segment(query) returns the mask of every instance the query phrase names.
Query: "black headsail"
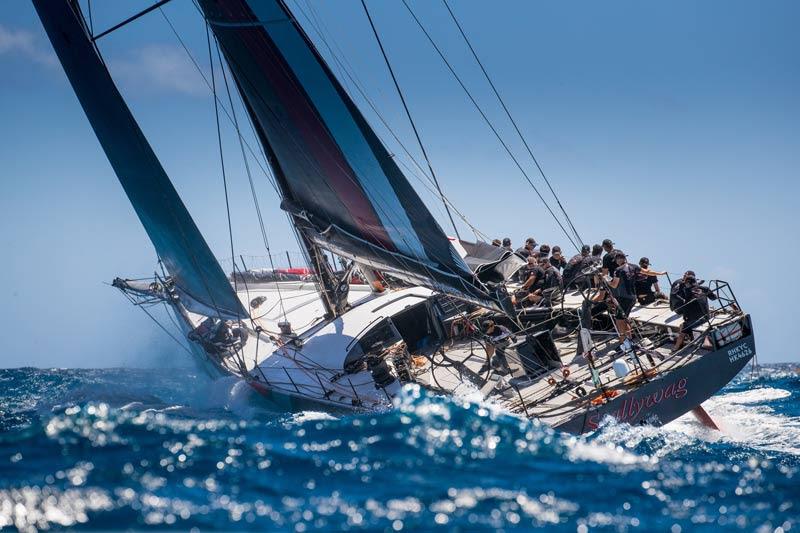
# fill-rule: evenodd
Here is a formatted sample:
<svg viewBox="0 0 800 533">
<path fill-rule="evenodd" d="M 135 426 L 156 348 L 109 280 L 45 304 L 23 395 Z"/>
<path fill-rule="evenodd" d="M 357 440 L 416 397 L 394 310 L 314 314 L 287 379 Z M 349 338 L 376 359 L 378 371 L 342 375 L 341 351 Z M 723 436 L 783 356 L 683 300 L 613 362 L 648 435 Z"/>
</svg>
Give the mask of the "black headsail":
<svg viewBox="0 0 800 533">
<path fill-rule="evenodd" d="M 227 318 L 244 317 L 246 313 L 227 279 L 122 98 L 91 39 L 76 3 L 66 0 L 32 0 L 52 44 L 77 96 L 112 166 L 167 270 L 172 277 L 185 305 L 189 308 L 205 314 L 219 314 Z"/>
<path fill-rule="evenodd" d="M 199 0 L 199 4 L 221 46 L 252 120 L 275 169 L 283 198 L 283 205 L 304 237 L 318 246 L 412 282 L 486 306 L 497 308 L 497 303 L 456 252 L 449 240 L 284 4 L 279 0 Z"/>
</svg>

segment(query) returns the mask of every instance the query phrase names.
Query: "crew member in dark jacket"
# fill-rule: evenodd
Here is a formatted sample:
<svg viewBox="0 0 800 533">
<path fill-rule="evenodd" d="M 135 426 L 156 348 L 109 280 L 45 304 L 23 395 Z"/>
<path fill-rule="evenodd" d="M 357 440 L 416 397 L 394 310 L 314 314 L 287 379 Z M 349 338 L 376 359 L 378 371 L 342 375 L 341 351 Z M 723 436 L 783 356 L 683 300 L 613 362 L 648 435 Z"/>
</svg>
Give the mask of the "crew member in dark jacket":
<svg viewBox="0 0 800 533">
<path fill-rule="evenodd" d="M 614 277 L 608 284 L 613 291 L 616 302 L 615 320 L 620 337 L 620 341 L 623 342 L 631 337 L 631 330 L 628 318 L 631 310 L 636 300 L 635 285 L 635 280 L 637 275 L 641 270 L 638 266 L 629 264 L 624 253 L 618 252 L 615 256 L 617 267 L 614 273 Z"/>
<path fill-rule="evenodd" d="M 550 259 L 550 264 L 560 272 L 561 272 L 563 268 L 567 266 L 567 262 L 562 253 L 560 246 L 553 246 Z"/>
<path fill-rule="evenodd" d="M 646 257 L 642 257 L 639 262 L 640 272 L 636 275 L 635 285 L 637 301 L 642 305 L 647 305 L 654 302 L 657 299 L 664 299 L 665 297 L 660 289 L 657 276 L 666 275 L 666 271 L 660 271 L 650 270 L 650 260 Z"/>
<path fill-rule="evenodd" d="M 576 288 L 580 286 L 583 279 L 581 271 L 584 259 L 590 256 L 590 247 L 587 245 L 583 245 L 580 253 L 569 259 L 564 268 L 563 275 L 563 279 L 565 288 Z"/>
<path fill-rule="evenodd" d="M 680 280 L 676 281 L 671 288 L 670 301 L 670 307 L 684 319 L 673 351 L 679 351 L 683 346 L 687 337 L 691 340 L 693 336 L 693 329 L 700 326 L 710 318 L 710 310 L 708 300 L 714 300 L 718 297 L 707 287 L 700 284 L 697 279 L 694 271 L 688 270 Z"/>
<path fill-rule="evenodd" d="M 530 237 L 526 239 L 524 246 L 514 252 L 526 258 L 533 254 L 536 250 L 537 243 L 533 237 Z"/>
<path fill-rule="evenodd" d="M 510 371 L 504 350 L 504 348 L 514 340 L 512 332 L 504 326 L 497 324 L 492 320 L 487 320 L 482 323 L 482 327 L 487 341 L 486 345 L 487 361 L 479 371 L 480 375 L 490 366 L 500 373 L 503 374 Z"/>
<path fill-rule="evenodd" d="M 602 242 L 602 248 L 605 253 L 602 258 L 602 272 L 604 276 L 612 275 L 617 267 L 615 260 L 616 254 L 621 251 L 614 247 L 615 243 L 610 239 L 604 239 Z"/>
</svg>

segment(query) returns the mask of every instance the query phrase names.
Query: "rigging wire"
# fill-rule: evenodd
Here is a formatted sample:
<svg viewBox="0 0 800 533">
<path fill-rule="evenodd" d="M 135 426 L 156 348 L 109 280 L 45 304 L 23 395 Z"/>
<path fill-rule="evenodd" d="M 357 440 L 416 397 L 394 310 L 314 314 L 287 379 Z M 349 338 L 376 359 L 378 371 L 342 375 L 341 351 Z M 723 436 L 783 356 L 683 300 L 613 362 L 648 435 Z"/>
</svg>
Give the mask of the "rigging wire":
<svg viewBox="0 0 800 533">
<path fill-rule="evenodd" d="M 127 300 L 133 305 L 140 308 L 150 319 L 176 343 L 191 356 L 194 355 L 190 348 L 185 345 L 157 319 L 149 312 L 145 306 L 137 303 L 133 297 L 123 290 L 121 291 Z"/>
<path fill-rule="evenodd" d="M 409 12 L 416 23 L 438 54 L 469 99 L 491 130 L 534 191 L 563 232 L 572 245 L 578 250 L 580 250 L 580 246 L 576 244 L 573 238 L 542 195 L 509 147 L 473 96 L 447 59 L 442 51 L 413 11 L 406 0 L 402 0 L 403 4 Z"/>
<path fill-rule="evenodd" d="M 552 194 L 572 231 L 580 244 L 583 245 L 583 241 L 552 186 L 551 183 L 534 154 L 526 138 L 523 134 L 487 71 L 462 27 L 451 8 L 447 0 L 442 0 L 443 3 L 477 63 L 504 111 L 511 123 Z"/>
<path fill-rule="evenodd" d="M 436 184 L 402 141 L 372 100 L 366 93 L 363 85 L 355 74 L 351 72 L 353 68 L 347 60 L 343 52 L 334 38 L 330 35 L 330 40 L 336 48 L 338 54 L 332 48 L 325 35 L 325 29 L 322 22 L 316 17 L 312 4 L 305 2 L 312 15 L 311 17 L 298 3 L 297 8 L 306 18 L 314 29 L 345 77 L 349 80 L 383 125 L 408 158 L 412 161 L 418 171 L 408 165 L 400 158 L 396 159 L 404 168 L 430 192 L 435 195 L 439 194 L 430 187 Z M 446 206 L 450 208 L 466 226 L 468 226 L 478 240 L 489 240 L 488 235 L 476 228 L 445 194 L 441 196 Z M 427 183 L 420 177 L 421 173 L 429 183 Z"/>
<path fill-rule="evenodd" d="M 166 14 L 163 9 L 159 8 L 159 11 L 169 26 L 172 32 L 209 89 L 212 90 L 211 84 L 197 61 L 192 54 L 169 18 Z M 256 156 L 254 151 L 248 142 L 245 139 L 244 143 L 258 165 L 272 186 L 276 193 L 279 193 L 277 186 L 269 173 Z M 215 99 L 219 102 L 220 107 L 232 125 L 233 120 L 229 111 L 215 95 Z"/>
<path fill-rule="evenodd" d="M 222 178 L 223 182 L 228 229 L 230 246 L 230 250 L 234 273 L 233 278 L 235 291 L 238 291 L 237 280 L 235 273 L 235 256 L 231 217 L 228 186 L 225 166 L 218 107 L 213 57 L 211 47 L 210 31 L 208 25 L 205 23 L 210 68 L 211 70 L 212 87 L 215 115 L 217 136 Z"/>
<path fill-rule="evenodd" d="M 365 0 L 361 0 L 361 4 L 363 8 L 368 20 L 385 63 L 390 74 L 394 85 L 402 104 L 417 141 L 419 145 L 437 189 L 440 197 L 457 237 L 460 239 L 459 233 L 440 186 L 438 179 L 432 166 L 431 162 L 409 109 L 407 103 L 381 40 L 368 9 Z"/>
<path fill-rule="evenodd" d="M 250 168 L 244 146 L 243 139 L 240 129 L 232 97 L 224 64 L 222 60 L 219 44 L 215 38 L 217 56 L 219 61 L 226 91 L 231 109 L 232 116 L 239 141 L 242 156 L 255 208 L 262 237 L 273 272 L 275 271 L 275 267 L 267 233 L 264 223 L 262 214 Z M 286 320 L 286 314 L 283 303 L 280 287 L 278 285 L 278 295 L 284 320 Z"/>
</svg>

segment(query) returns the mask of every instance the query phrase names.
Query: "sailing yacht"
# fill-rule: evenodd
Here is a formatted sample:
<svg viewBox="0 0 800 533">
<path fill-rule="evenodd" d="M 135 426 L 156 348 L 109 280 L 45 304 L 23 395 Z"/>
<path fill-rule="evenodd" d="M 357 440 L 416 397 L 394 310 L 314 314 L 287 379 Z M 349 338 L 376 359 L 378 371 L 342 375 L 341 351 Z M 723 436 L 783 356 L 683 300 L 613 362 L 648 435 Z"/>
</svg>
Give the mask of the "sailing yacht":
<svg viewBox="0 0 800 533">
<path fill-rule="evenodd" d="M 225 274 L 191 217 L 112 80 L 78 4 L 75 0 L 32 0 L 83 109 L 157 253 L 164 274 L 147 281 L 117 279 L 113 283 L 136 303 L 165 302 L 173 312 L 197 359 L 214 375 L 238 375 L 271 402 L 288 409 L 324 406 L 336 409 L 373 410 L 389 408 L 404 385 L 415 384 L 443 394 L 475 393 L 510 411 L 576 434 L 593 430 L 606 415 L 628 423 L 662 425 L 695 408 L 729 382 L 756 355 L 751 322 L 724 281 L 709 284 L 717 298 L 706 323 L 696 328 L 693 341 L 673 352 L 681 319 L 664 302 L 638 306 L 632 311 L 633 343 L 619 343 L 612 324 L 593 314 L 588 290 L 555 291 L 542 306 L 519 310 L 510 305 L 511 276 L 524 262 L 518 255 L 492 246 L 448 238 L 282 0 L 198 0 L 198 6 L 215 37 L 271 169 L 285 210 L 314 276 L 311 280 L 280 281 Z M 481 333 L 481 324 L 488 319 L 508 327 L 506 339 L 489 338 Z M 347 267 L 337 273 L 325 252 L 347 260 Z M 369 283 L 353 286 L 349 282 L 356 269 Z M 495 351 L 504 355 L 503 369 L 493 364 Z"/>
</svg>

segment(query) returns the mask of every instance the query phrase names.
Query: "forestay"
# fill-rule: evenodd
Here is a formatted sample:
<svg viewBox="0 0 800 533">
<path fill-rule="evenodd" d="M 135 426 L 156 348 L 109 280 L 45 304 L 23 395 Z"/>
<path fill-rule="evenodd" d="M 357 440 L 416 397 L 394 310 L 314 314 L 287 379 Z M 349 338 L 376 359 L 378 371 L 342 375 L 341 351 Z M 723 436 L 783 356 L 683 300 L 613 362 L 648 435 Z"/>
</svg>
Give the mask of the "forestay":
<svg viewBox="0 0 800 533">
<path fill-rule="evenodd" d="M 121 96 L 91 39 L 81 15 L 69 0 L 33 0 L 34 5 L 73 88 L 107 156 L 125 191 L 187 307 L 205 314 L 219 314 L 228 318 L 243 317 L 246 313 L 227 279 Z"/>
<path fill-rule="evenodd" d="M 291 213 L 296 226 L 315 244 L 379 270 L 390 272 L 410 282 L 455 295 L 482 305 L 497 307 L 486 289 L 455 251 L 442 230 L 284 4 L 278 0 L 200 0 L 199 4 L 221 46 L 260 139 L 271 159 L 284 200 L 283 207 Z"/>
</svg>

